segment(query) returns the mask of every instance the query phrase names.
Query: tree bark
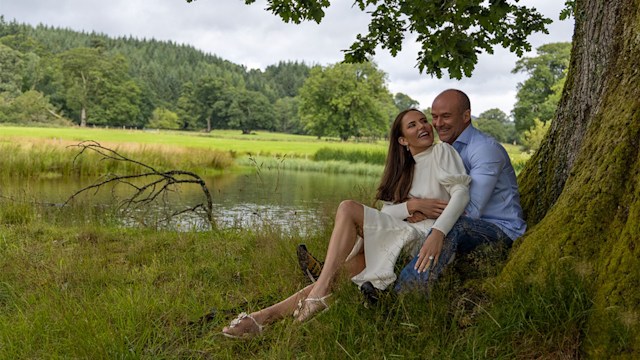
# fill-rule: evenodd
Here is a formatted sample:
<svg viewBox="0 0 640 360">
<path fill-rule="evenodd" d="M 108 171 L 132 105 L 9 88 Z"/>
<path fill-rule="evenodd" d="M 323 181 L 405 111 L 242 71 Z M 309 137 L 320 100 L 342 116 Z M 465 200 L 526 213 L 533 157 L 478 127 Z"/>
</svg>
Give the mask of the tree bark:
<svg viewBox="0 0 640 360">
<path fill-rule="evenodd" d="M 86 127 L 86 109 L 83 105 L 81 109 L 80 122 L 80 126 L 82 127 Z"/>
<path fill-rule="evenodd" d="M 640 0 L 577 0 L 572 55 L 568 76 L 554 121 L 540 149 L 528 163 L 519 178 L 523 209 L 529 225 L 529 231 L 519 240 L 501 276 L 508 282 L 517 273 L 538 277 L 569 261 L 575 270 L 589 282 L 594 307 L 584 333 L 583 350 L 594 358 L 616 354 L 640 353 L 640 245 L 640 133 Z M 615 324 L 628 327 L 633 338 L 624 347 L 611 333 Z"/>
</svg>

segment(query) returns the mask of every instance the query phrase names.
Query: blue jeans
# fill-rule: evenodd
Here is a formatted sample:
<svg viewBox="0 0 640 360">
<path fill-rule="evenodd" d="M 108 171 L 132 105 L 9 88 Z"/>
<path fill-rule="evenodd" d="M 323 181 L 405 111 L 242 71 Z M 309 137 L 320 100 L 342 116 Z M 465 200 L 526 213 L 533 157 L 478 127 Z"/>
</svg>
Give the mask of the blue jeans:
<svg viewBox="0 0 640 360">
<path fill-rule="evenodd" d="M 497 245 L 502 244 L 508 247 L 512 246 L 512 240 L 496 225 L 483 220 L 461 216 L 445 238 L 442 250 L 436 265 L 431 267 L 426 271 L 422 273 L 418 273 L 414 268 L 418 258 L 417 256 L 407 265 L 402 270 L 393 290 L 399 292 L 415 288 L 423 289 L 428 291 L 429 285 L 433 283 L 437 279 L 444 269 L 453 259 L 456 254 L 461 255 L 469 253 L 481 245 Z"/>
</svg>

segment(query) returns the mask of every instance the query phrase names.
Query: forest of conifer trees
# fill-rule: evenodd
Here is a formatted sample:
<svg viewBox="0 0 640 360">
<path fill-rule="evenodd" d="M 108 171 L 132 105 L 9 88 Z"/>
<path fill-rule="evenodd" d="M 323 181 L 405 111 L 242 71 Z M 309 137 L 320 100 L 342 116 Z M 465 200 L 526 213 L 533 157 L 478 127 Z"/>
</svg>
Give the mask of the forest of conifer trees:
<svg viewBox="0 0 640 360">
<path fill-rule="evenodd" d="M 130 37 L 111 38 L 104 34 L 80 32 L 45 25 L 31 26 L 0 18 L 0 123 L 35 125 L 123 127 L 128 128 L 158 128 L 200 131 L 218 129 L 239 129 L 246 133 L 257 129 L 301 134 L 307 132 L 298 115 L 298 93 L 314 66 L 296 61 L 282 61 L 263 70 L 250 69 L 196 49 L 192 46 L 151 39 L 138 39 Z M 388 96 L 384 97 L 385 107 L 394 102 L 384 83 L 381 87 Z M 332 133 L 319 134 L 326 137 Z"/>
</svg>

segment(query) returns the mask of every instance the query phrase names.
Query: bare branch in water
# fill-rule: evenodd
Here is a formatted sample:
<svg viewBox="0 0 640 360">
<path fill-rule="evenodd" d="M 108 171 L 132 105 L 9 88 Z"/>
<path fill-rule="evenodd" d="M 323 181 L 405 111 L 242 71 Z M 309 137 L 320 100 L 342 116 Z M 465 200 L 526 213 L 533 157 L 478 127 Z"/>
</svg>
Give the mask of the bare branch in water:
<svg viewBox="0 0 640 360">
<path fill-rule="evenodd" d="M 73 160 L 75 164 L 79 157 L 88 151 L 93 151 L 102 156 L 101 161 L 119 161 L 132 163 L 146 170 L 142 174 L 126 175 L 108 174 L 98 181 L 77 191 L 68 198 L 62 206 L 65 206 L 79 195 L 90 190 L 97 192 L 100 188 L 110 184 L 115 185 L 122 184 L 133 189 L 133 194 L 121 201 L 120 207 L 124 209 L 139 209 L 149 205 L 161 198 L 166 201 L 166 197 L 170 191 L 174 191 L 174 187 L 185 184 L 194 184 L 199 185 L 205 197 L 205 201 L 183 210 L 174 212 L 168 217 L 171 218 L 189 212 L 199 213 L 202 209 L 211 227 L 216 228 L 213 216 L 213 204 L 211 194 L 204 181 L 200 176 L 192 172 L 179 170 L 160 171 L 147 164 L 129 158 L 112 149 L 102 146 L 97 141 L 84 141 L 72 146 L 80 148 Z"/>
</svg>

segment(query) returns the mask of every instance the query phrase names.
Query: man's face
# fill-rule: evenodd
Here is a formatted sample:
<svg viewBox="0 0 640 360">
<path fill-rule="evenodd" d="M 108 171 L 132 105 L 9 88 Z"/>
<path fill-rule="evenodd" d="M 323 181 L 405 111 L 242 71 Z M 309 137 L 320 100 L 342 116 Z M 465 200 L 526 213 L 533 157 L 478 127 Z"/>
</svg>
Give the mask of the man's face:
<svg viewBox="0 0 640 360">
<path fill-rule="evenodd" d="M 469 109 L 463 110 L 458 95 L 454 92 L 445 92 L 437 96 L 432 105 L 431 112 L 433 118 L 432 123 L 436 130 L 441 141 L 452 144 L 469 124 L 471 118 Z"/>
</svg>

